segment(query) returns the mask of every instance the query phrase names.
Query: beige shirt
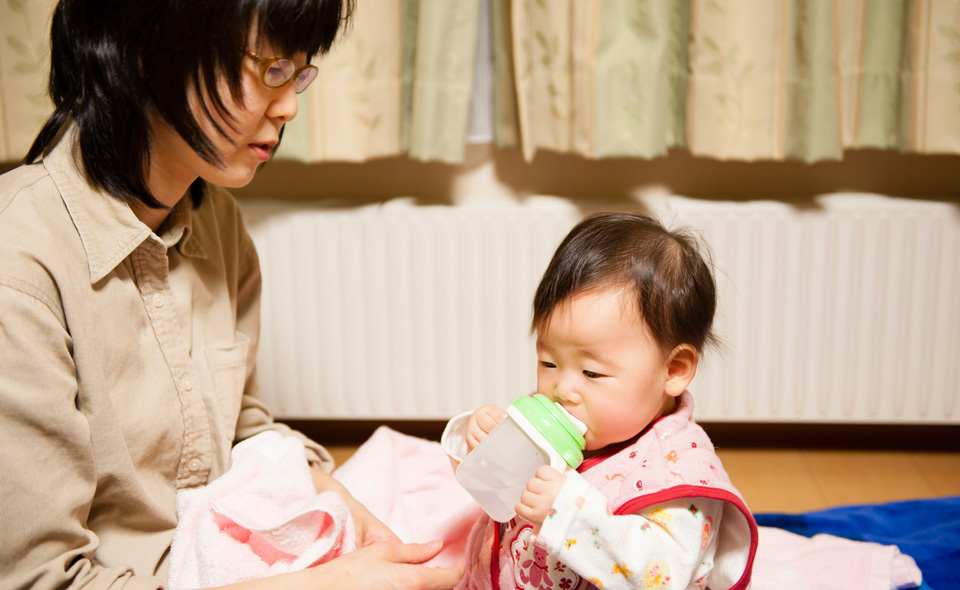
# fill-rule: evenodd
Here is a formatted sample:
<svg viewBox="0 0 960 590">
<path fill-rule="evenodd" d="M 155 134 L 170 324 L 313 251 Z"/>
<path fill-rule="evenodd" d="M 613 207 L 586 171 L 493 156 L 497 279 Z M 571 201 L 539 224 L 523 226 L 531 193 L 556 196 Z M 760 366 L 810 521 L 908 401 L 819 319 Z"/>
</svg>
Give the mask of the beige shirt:
<svg viewBox="0 0 960 590">
<path fill-rule="evenodd" d="M 156 234 L 138 220 L 126 204 L 89 186 L 74 162 L 69 135 L 41 164 L 18 167 L 0 178 L 0 588 L 160 588 L 166 579 L 168 549 L 177 523 L 176 491 L 206 484 L 227 470 L 232 444 L 267 429 L 292 432 L 274 421 L 257 399 L 255 361 L 259 332 L 260 271 L 253 243 L 244 228 L 235 200 L 223 190 L 211 188 L 195 211 L 185 196 Z M 308 446 L 308 458 L 327 469 L 333 466 L 325 450 L 301 436 Z"/>
</svg>

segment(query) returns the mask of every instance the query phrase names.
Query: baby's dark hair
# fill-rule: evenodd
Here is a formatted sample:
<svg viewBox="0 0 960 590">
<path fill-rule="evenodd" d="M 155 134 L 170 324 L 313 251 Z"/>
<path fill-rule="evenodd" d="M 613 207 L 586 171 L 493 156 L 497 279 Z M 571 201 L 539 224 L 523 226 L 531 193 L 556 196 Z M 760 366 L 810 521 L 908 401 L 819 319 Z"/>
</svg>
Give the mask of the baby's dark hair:
<svg viewBox="0 0 960 590">
<path fill-rule="evenodd" d="M 532 330 L 539 331 L 544 327 L 557 307 L 579 294 L 593 289 L 624 287 L 633 291 L 640 316 L 665 354 L 681 344 L 689 344 L 699 352 L 716 340 L 711 328 L 717 303 L 716 287 L 710 267 L 705 258 L 708 254 L 706 247 L 690 231 L 666 229 L 658 220 L 646 216 L 630 214 L 601 214 L 587 218 L 573 228 L 558 247 L 539 284 L 534 298 Z"/>
</svg>

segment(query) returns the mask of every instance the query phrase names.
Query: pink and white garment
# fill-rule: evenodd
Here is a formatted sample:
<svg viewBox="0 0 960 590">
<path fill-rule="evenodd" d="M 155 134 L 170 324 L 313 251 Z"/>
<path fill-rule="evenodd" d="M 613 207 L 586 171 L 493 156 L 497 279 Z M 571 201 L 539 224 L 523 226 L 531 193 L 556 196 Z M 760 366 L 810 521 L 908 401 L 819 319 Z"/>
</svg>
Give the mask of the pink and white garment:
<svg viewBox="0 0 960 590">
<path fill-rule="evenodd" d="M 534 526 L 517 518 L 501 526 L 483 514 L 470 533 L 466 556 L 467 572 L 458 589 L 528 589 L 573 590 L 578 588 L 747 589 L 757 545 L 757 527 L 742 498 L 730 482 L 705 432 L 692 421 L 693 397 L 684 392 L 674 412 L 660 418 L 633 439 L 583 463 L 576 472 L 570 471 L 550 514 L 538 533 Z"/>
</svg>

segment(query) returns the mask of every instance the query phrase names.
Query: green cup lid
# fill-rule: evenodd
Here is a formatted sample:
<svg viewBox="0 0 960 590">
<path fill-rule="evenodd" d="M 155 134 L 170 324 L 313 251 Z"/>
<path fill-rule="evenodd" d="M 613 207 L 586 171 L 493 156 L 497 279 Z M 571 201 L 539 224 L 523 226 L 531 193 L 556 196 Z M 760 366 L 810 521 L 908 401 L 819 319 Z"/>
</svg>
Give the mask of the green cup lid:
<svg viewBox="0 0 960 590">
<path fill-rule="evenodd" d="M 577 428 L 557 405 L 541 394 L 535 394 L 531 396 L 524 396 L 514 401 L 512 405 L 533 425 L 556 450 L 570 467 L 575 468 L 582 462 L 583 458 L 582 452 L 585 447 L 585 439 Z"/>
</svg>

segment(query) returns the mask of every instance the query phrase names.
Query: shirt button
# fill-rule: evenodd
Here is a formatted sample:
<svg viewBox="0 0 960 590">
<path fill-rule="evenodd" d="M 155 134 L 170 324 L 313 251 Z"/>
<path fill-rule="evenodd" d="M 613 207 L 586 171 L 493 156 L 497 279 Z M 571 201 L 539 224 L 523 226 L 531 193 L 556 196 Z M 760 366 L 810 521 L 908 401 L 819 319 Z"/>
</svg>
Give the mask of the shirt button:
<svg viewBox="0 0 960 590">
<path fill-rule="evenodd" d="M 190 379 L 185 377 L 181 381 L 181 386 L 185 391 L 189 391 L 192 390 L 192 383 Z"/>
<path fill-rule="evenodd" d="M 199 470 L 201 465 L 199 460 L 195 458 L 191 460 L 190 460 L 188 464 L 188 469 L 193 472 L 195 472 Z"/>
<path fill-rule="evenodd" d="M 157 293 L 152 297 L 153 305 L 157 308 L 162 308 L 165 303 L 165 298 L 163 294 Z"/>
</svg>

